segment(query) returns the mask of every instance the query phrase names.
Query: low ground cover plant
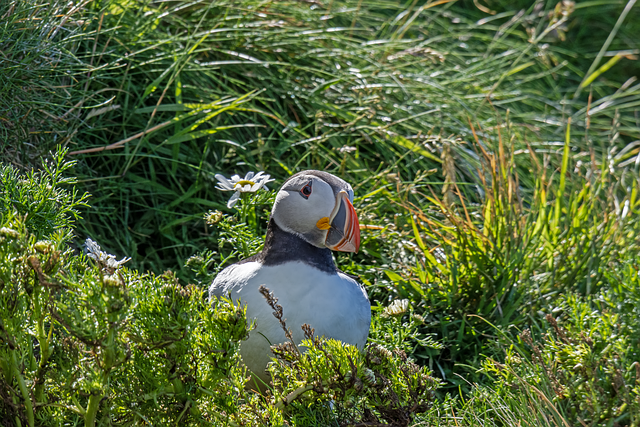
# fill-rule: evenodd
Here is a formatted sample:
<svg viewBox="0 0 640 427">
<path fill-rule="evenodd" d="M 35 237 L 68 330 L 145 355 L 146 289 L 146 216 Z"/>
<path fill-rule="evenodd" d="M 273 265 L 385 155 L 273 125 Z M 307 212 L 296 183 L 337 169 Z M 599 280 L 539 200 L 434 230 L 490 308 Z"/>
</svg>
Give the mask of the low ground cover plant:
<svg viewBox="0 0 640 427">
<path fill-rule="evenodd" d="M 309 404 L 316 408 L 314 413 L 351 423 L 383 420 L 394 425 L 409 425 L 416 415 L 430 410 L 439 381 L 430 376 L 427 368 L 416 365 L 399 346 L 373 344 L 363 353 L 353 346 L 315 337 L 311 326 L 305 325 L 309 351 L 303 354 L 289 342 L 274 349 L 273 385 L 264 396 L 249 390 L 249 374 L 240 362 L 237 347 L 251 328 L 242 305 L 224 299 L 211 302 L 205 297 L 206 283 L 182 284 L 170 270 L 161 275 L 137 272 L 123 266 L 129 258 L 117 260 L 89 238 L 83 255 L 69 246 L 78 206 L 86 204 L 87 195 L 78 195 L 70 178 L 61 178 L 61 173 L 72 166 L 60 151 L 44 171 L 21 175 L 10 166 L 2 167 L 2 221 L 0 229 L 0 414 L 6 425 L 30 426 L 81 425 L 140 425 L 177 423 L 181 425 L 281 425 L 287 420 L 304 419 Z M 244 235 L 231 228 L 228 235 L 238 244 Z M 26 220 L 38 216 L 48 218 L 46 228 L 39 222 Z M 264 301 L 276 308 L 278 302 L 272 294 Z M 199 259 L 191 262 L 197 271 Z"/>
<path fill-rule="evenodd" d="M 104 424 L 106 418 L 122 424 L 146 419 L 158 422 L 196 417 L 207 410 L 196 403 L 208 388 L 224 383 L 233 388 L 231 371 L 238 365 L 234 349 L 247 332 L 244 310 L 229 303 L 221 303 L 211 308 L 199 288 L 179 285 L 170 271 L 160 276 L 140 274 L 122 267 L 122 262 L 100 250 L 100 246 L 88 239 L 88 253 L 84 255 L 69 247 L 74 216 L 79 217 L 76 209 L 87 198 L 64 186 L 72 183 L 72 179 L 60 179 L 60 173 L 72 165 L 63 160 L 65 151 L 61 151 L 45 171 L 24 176 L 9 166 L 3 166 L 3 204 L 0 250 L 2 262 L 0 283 L 1 315 L 0 358 L 2 365 L 0 414 L 7 425 L 58 425 L 63 420 L 78 425 Z M 30 218 L 47 217 L 46 227 Z M 30 203 L 17 204 L 26 198 Z"/>
<path fill-rule="evenodd" d="M 468 322 L 470 333 L 458 332 L 455 340 L 439 333 L 443 320 L 426 297 L 417 298 L 415 292 L 437 284 L 436 277 L 409 286 L 416 276 L 425 278 L 426 255 L 397 285 L 397 295 L 408 297 L 376 309 L 368 346 L 362 353 L 352 346 L 315 337 L 311 326 L 301 324 L 307 336 L 304 354 L 288 343 L 273 348 L 272 385 L 263 395 L 248 390 L 249 376 L 240 363 L 236 348 L 249 329 L 242 307 L 222 300 L 211 305 L 203 292 L 215 272 L 206 253 L 190 260 L 194 282 L 183 284 L 170 270 L 159 276 L 124 268 L 127 258 L 118 260 L 88 238 L 84 255 L 69 246 L 74 220 L 87 198 L 70 187 L 74 181 L 60 175 L 73 166 L 64 160 L 64 152 L 55 154 L 45 171 L 22 175 L 9 166 L 3 167 L 2 256 L 2 337 L 2 414 L 9 425 L 58 425 L 62 419 L 75 425 L 122 425 L 176 422 L 184 424 L 350 425 L 372 423 L 400 426 L 424 422 L 439 424 L 458 423 L 500 425 L 514 419 L 533 425 L 563 425 L 574 421 L 596 425 L 636 425 L 639 399 L 637 359 L 639 290 L 634 223 L 615 220 L 624 232 L 614 233 L 604 224 L 597 225 L 604 238 L 591 241 L 599 249 L 603 240 L 618 254 L 593 284 L 595 292 L 589 292 L 576 280 L 562 292 L 541 286 L 523 286 L 516 306 L 495 292 L 498 302 L 517 314 L 508 318 L 496 306 L 476 323 Z M 227 230 L 220 237 L 251 253 L 259 250 L 257 222 L 237 230 L 233 217 L 214 212 L 206 215 L 209 223 Z M 429 372 L 428 362 L 462 373 L 477 369 L 463 401 L 444 394 L 449 386 Z M 467 239 L 474 235 L 474 224 L 461 209 L 440 207 L 449 214 L 450 229 L 466 230 Z M 484 219 L 484 245 L 497 242 L 490 230 L 513 217 L 506 214 Z M 479 346 L 484 354 L 470 363 L 450 365 L 454 352 L 473 354 L 466 346 Z M 266 191 L 262 197 L 241 199 L 238 213 L 253 211 L 272 195 Z M 447 243 L 464 257 L 478 253 L 474 246 L 460 246 L 454 234 Z M 416 215 L 416 254 L 427 247 L 420 235 L 423 217 Z M 461 295 L 440 289 L 457 305 L 474 294 L 461 290 Z M 438 268 L 454 268 L 458 259 L 445 252 Z M 25 221 L 30 215 L 47 217 L 49 228 L 39 234 L 43 223 Z M 507 193 L 496 193 L 486 199 L 495 210 Z M 277 312 L 277 298 L 265 290 L 266 302 Z M 563 227 L 577 227 L 580 217 L 576 211 Z M 466 322 L 467 313 L 451 311 L 448 316 Z M 545 267 L 529 252 L 526 257 L 539 269 Z M 547 301 L 523 303 L 532 294 Z M 563 255 L 569 259 L 583 259 L 580 252 Z M 611 240 L 616 234 L 632 240 Z M 557 243 L 551 253 L 562 254 Z M 564 208 L 572 213 L 570 198 Z M 458 286 L 467 286 L 463 274 Z M 494 340 L 481 336 L 490 334 L 499 336 Z M 18 209 L 11 202 L 22 199 Z"/>
</svg>

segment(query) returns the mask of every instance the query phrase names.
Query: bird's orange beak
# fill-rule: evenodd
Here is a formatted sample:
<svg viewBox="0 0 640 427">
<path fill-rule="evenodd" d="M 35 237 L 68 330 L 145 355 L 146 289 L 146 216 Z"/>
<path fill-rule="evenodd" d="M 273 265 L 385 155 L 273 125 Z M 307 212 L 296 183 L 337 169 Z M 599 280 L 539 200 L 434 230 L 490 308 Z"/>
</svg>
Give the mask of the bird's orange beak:
<svg viewBox="0 0 640 427">
<path fill-rule="evenodd" d="M 330 228 L 329 228 L 325 242 L 325 246 L 332 250 L 347 252 L 358 252 L 360 245 L 360 230 L 358 218 L 355 210 L 349 199 L 347 192 L 343 190 L 336 196 L 336 205 L 329 219 Z"/>
</svg>

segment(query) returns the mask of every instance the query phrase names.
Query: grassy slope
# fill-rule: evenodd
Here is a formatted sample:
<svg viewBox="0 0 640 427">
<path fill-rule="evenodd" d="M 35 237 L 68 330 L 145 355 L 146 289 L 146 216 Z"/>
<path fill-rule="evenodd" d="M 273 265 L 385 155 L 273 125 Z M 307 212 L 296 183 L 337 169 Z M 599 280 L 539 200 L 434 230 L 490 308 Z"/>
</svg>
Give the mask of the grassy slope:
<svg viewBox="0 0 640 427">
<path fill-rule="evenodd" d="M 214 190 L 213 174 L 265 170 L 280 179 L 303 168 L 321 168 L 336 172 L 356 184 L 359 211 L 366 222 L 390 226 L 384 233 L 367 236 L 362 254 L 340 262 L 372 286 L 369 293 L 381 301 L 390 296 L 410 297 L 425 314 L 434 313 L 425 332 L 436 332 L 448 345 L 443 354 L 421 353 L 443 375 L 469 371 L 454 363 L 480 364 L 479 353 L 495 353 L 490 340 L 479 338 L 492 332 L 464 315 L 478 313 L 506 327 L 532 324 L 539 332 L 546 328 L 542 315 L 564 301 L 564 291 L 592 294 L 617 282 L 603 273 L 621 268 L 611 247 L 628 247 L 624 258 L 631 262 L 635 248 L 615 233 L 611 238 L 596 227 L 602 217 L 613 227 L 627 199 L 634 203 L 638 130 L 636 106 L 640 89 L 631 78 L 637 63 L 625 57 L 574 100 L 573 96 L 625 4 L 582 2 L 566 17 L 567 41 L 554 30 L 530 43 L 533 28 L 539 37 L 554 18 L 554 3 L 543 4 L 540 11 L 522 1 L 523 14 L 510 11 L 511 6 L 489 5 L 500 13 L 492 18 L 462 4 L 446 4 L 419 10 L 419 4 L 356 1 L 324 3 L 195 3 L 92 2 L 78 11 L 56 3 L 31 9 L 26 1 L 2 6 L 5 64 L 1 71 L 5 156 L 24 166 L 58 141 L 80 151 L 125 141 L 115 150 L 74 155 L 80 162 L 75 172 L 93 197 L 81 227 L 113 253 L 132 256 L 136 267 L 158 271 L 178 267 L 193 253 L 207 247 L 216 250 L 216 230 L 207 229 L 199 218 L 208 209 L 223 209 L 226 195 Z M 449 256 L 485 251 L 483 244 L 447 234 L 451 224 L 430 196 L 443 194 L 444 210 L 461 217 L 455 228 L 464 231 L 465 214 L 453 188 L 442 183 L 455 181 L 480 229 L 487 229 L 480 202 L 497 164 L 503 166 L 503 216 L 518 198 L 525 210 L 512 209 L 514 221 L 531 207 L 556 209 L 565 224 L 548 238 L 548 257 L 524 265 L 535 280 L 518 282 L 528 276 L 495 273 L 521 271 L 512 261 L 537 253 L 535 245 L 513 253 L 513 235 L 496 228 L 501 246 L 483 260 L 453 257 L 461 264 L 435 273 L 429 286 L 416 263 L 428 254 L 419 249 L 407 212 L 422 214 L 416 226 L 429 249 L 444 244 Z M 628 16 L 608 50 L 637 50 L 637 7 Z M 516 307 L 515 318 L 505 317 L 495 304 L 474 299 L 474 292 L 489 295 L 492 288 Z M 582 200 L 590 200 L 585 224 L 571 228 L 571 205 L 580 210 Z M 555 272 L 564 255 L 567 265 L 587 259 L 587 268 L 570 269 L 557 281 Z M 458 266 L 474 265 L 460 276 L 468 287 L 451 288 Z M 526 300 L 537 302 L 520 308 L 523 296 L 512 292 L 516 283 L 526 283 Z M 587 181 L 598 188 L 582 199 L 577 195 Z M 582 235 L 599 243 L 585 252 L 580 248 Z M 567 156 L 562 153 L 569 116 L 572 120 Z M 493 164 L 481 154 L 483 148 L 498 156 Z M 539 231 L 529 219 L 521 233 Z M 556 194 L 574 201 L 557 207 Z M 424 289 L 416 295 L 405 290 L 413 284 Z M 541 187 L 546 189 L 547 204 L 539 204 Z M 338 151 L 342 146 L 355 146 L 353 154 Z M 554 216 L 540 220 L 559 227 Z M 540 274 L 545 278 L 543 292 L 538 290 Z M 498 141 L 503 141 L 506 157 L 500 155 Z M 43 21 L 25 20 L 36 13 Z M 566 174 L 558 174 L 564 157 Z M 18 79 L 16 69 L 28 70 Z M 575 240 L 564 238 L 571 229 Z M 529 156 L 528 145 L 538 154 Z"/>
<path fill-rule="evenodd" d="M 474 139 L 468 123 L 489 130 L 509 118 L 515 151 L 526 141 L 543 153 L 561 139 L 563 121 L 572 114 L 576 141 L 601 153 L 602 145 L 584 139 L 585 100 L 568 102 L 565 91 L 583 77 L 585 65 L 560 42 L 541 38 L 534 44 L 527 42 L 526 26 L 546 27 L 548 18 L 526 15 L 510 25 L 507 17 L 479 25 L 458 15 L 453 3 L 419 11 L 417 6 L 402 7 L 394 2 L 307 7 L 296 3 L 215 5 L 198 3 L 186 8 L 176 3 L 152 9 L 134 1 L 118 7 L 91 1 L 91 23 L 84 28 L 85 36 L 71 35 L 73 43 L 66 41 L 86 65 L 98 68 L 63 82 L 71 87 L 64 115 L 54 110 L 53 115 L 68 120 L 73 138 L 61 140 L 79 151 L 129 140 L 113 151 L 77 155 L 81 165 L 77 171 L 94 197 L 93 208 L 86 216 L 86 232 L 106 242 L 113 251 L 131 254 L 139 268 L 159 271 L 180 264 L 196 250 L 213 242 L 197 219 L 201 212 L 223 206 L 224 196 L 213 189 L 213 172 L 264 169 L 281 179 L 300 168 L 329 168 L 358 183 L 360 195 L 381 184 L 392 185 L 385 173 L 398 170 L 401 180 L 412 180 L 420 171 L 439 170 L 443 145 L 452 146 L 457 181 L 478 184 L 477 157 L 468 143 Z M 590 134 L 607 137 L 616 105 L 635 100 L 638 88 L 632 87 L 590 118 Z M 636 136 L 633 105 L 620 109 L 621 146 Z M 598 84 L 593 106 L 601 105 L 613 91 L 604 84 Z M 354 154 L 343 154 L 335 149 L 346 145 L 358 148 Z M 81 108 L 100 104 L 100 110 L 70 109 L 82 100 Z M 439 183 L 445 178 L 439 173 L 429 174 L 429 182 Z M 207 114 L 206 105 L 214 101 L 222 108 Z M 524 188 L 533 188 L 533 180 L 523 173 Z M 489 131 L 486 145 L 493 146 L 497 135 Z M 384 208 L 376 211 L 378 218 L 389 214 Z M 529 160 L 518 163 L 528 168 Z"/>
</svg>

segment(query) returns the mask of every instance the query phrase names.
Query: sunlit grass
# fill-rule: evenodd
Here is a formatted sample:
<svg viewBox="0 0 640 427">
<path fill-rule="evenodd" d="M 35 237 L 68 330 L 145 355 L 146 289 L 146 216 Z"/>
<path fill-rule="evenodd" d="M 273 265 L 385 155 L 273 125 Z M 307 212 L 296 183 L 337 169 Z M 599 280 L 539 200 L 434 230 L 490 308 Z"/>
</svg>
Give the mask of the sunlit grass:
<svg viewBox="0 0 640 427">
<path fill-rule="evenodd" d="M 160 273 L 171 268 L 185 283 L 210 277 L 213 271 L 259 247 L 260 237 L 232 219 L 206 225 L 203 213 L 226 209 L 227 195 L 216 190 L 214 174 L 265 170 L 277 179 L 274 188 L 295 171 L 312 168 L 329 170 L 353 184 L 361 223 L 377 226 L 364 230 L 361 254 L 338 257 L 340 267 L 360 276 L 378 310 L 403 297 L 425 321 L 407 338 L 414 357 L 447 382 L 441 393 L 462 394 L 461 401 L 434 407 L 435 421 L 448 425 L 560 425 L 570 422 L 635 424 L 630 407 L 638 385 L 631 380 L 633 339 L 626 354 L 593 351 L 606 368 L 629 371 L 597 377 L 608 383 L 624 377 L 627 397 L 608 400 L 591 412 L 564 411 L 599 387 L 598 382 L 585 384 L 563 371 L 581 347 L 579 329 L 611 323 L 609 311 L 624 320 L 623 336 L 636 327 L 635 306 L 623 297 L 638 291 L 633 276 L 637 248 L 640 84 L 636 82 L 639 19 L 637 6 L 620 15 L 632 1 L 548 2 L 411 2 L 342 0 L 329 2 L 212 2 L 96 0 L 78 4 L 13 0 L 0 4 L 0 136 L 4 160 L 24 169 L 37 164 L 56 143 L 68 147 L 81 190 L 93 194 L 76 231 L 82 241 L 89 234 L 110 252 L 132 257 L 131 267 Z M 541 367 L 513 369 L 523 380 L 505 379 L 482 363 L 489 356 L 505 364 L 507 346 L 528 362 L 534 351 L 518 337 L 526 328 L 561 374 L 577 382 L 561 399 Z M 554 329 L 545 317 L 549 314 L 575 329 L 572 343 L 541 335 Z M 201 254 L 201 269 L 195 277 L 184 265 L 196 253 Z M 267 202 L 257 210 L 257 220 L 266 221 L 269 208 Z M 597 319 L 588 324 L 575 321 L 576 312 Z M 436 339 L 445 349 L 415 345 Z M 569 357 L 554 359 L 552 349 L 561 347 Z M 627 339 L 608 336 L 618 349 Z M 243 248 L 230 247 L 233 241 L 247 241 Z"/>
<path fill-rule="evenodd" d="M 213 174 L 222 171 L 267 170 L 280 179 L 301 168 L 328 168 L 355 182 L 360 195 L 369 193 L 387 172 L 398 172 L 401 180 L 412 180 L 422 171 L 441 169 L 442 146 L 450 146 L 457 181 L 479 184 L 471 124 L 481 130 L 483 143 L 491 150 L 497 141 L 496 128 L 508 133 L 515 154 L 531 148 L 557 161 L 566 118 L 573 117 L 573 154 L 577 161 L 588 162 L 592 151 L 598 160 L 612 142 L 617 149 L 616 165 L 630 159 L 636 151 L 619 151 L 629 140 L 638 137 L 634 110 L 640 87 L 631 83 L 614 93 L 604 81 L 596 83 L 590 105 L 586 96 L 574 100 L 566 90 L 582 81 L 584 71 L 577 68 L 575 57 L 553 33 L 556 18 L 573 25 L 573 14 L 553 16 L 554 4 L 524 10 L 521 15 L 472 21 L 450 3 L 432 7 L 402 6 L 394 2 L 348 2 L 322 5 L 235 3 L 172 3 L 96 1 L 79 10 L 66 10 L 85 24 L 57 34 L 56 43 L 77 57 L 70 79 L 65 62 L 51 63 L 48 71 L 65 83 L 66 99 L 58 101 L 56 110 L 44 109 L 74 137 L 62 138 L 80 162 L 76 173 L 96 198 L 83 226 L 94 236 L 107 236 L 116 231 L 118 250 L 133 254 L 134 264 L 157 271 L 184 262 L 194 250 L 211 242 L 198 220 L 201 212 L 223 207 L 221 195 L 212 190 Z M 11 16 L 16 24 L 29 2 L 16 2 Z M 533 189 L 532 175 L 522 174 L 520 184 Z M 522 156 L 519 168 L 530 169 L 529 156 Z M 51 10 L 46 17 L 59 24 L 63 21 Z M 429 180 L 443 182 L 443 175 L 431 174 Z M 354 152 L 339 152 L 344 145 L 357 148 Z M 537 36 L 531 39 L 527 28 L 537 28 Z"/>
</svg>

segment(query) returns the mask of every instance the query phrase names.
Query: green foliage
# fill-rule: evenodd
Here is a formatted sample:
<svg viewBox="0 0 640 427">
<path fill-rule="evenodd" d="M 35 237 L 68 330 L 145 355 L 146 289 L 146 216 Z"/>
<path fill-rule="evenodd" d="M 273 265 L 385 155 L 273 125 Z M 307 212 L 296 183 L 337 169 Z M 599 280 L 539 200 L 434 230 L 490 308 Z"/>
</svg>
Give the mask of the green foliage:
<svg viewBox="0 0 640 427">
<path fill-rule="evenodd" d="M 521 381 L 522 387 L 516 387 L 512 390 L 503 390 L 499 393 L 490 386 L 474 387 L 471 393 L 465 398 L 456 398 L 449 395 L 437 406 L 420 420 L 422 425 L 445 426 L 449 427 L 476 426 L 505 427 L 509 426 L 544 427 L 570 427 L 561 411 L 548 397 L 547 390 L 543 391 L 529 385 L 525 381 Z"/>
<path fill-rule="evenodd" d="M 75 189 L 65 190 L 58 185 L 69 182 L 60 176 L 66 165 L 59 163 L 46 168 L 46 174 L 19 175 L 13 171 L 4 175 L 7 188 L 16 189 L 14 194 L 32 194 L 35 201 L 42 194 L 57 195 L 55 202 L 23 204 L 24 211 L 4 215 L 0 235 L 0 415 L 14 425 L 59 425 L 62 418 L 74 425 L 121 425 L 140 422 L 198 424 L 206 423 L 216 425 L 223 410 L 232 410 L 238 403 L 246 376 L 238 364 L 237 345 L 247 335 L 247 324 L 243 308 L 228 301 L 220 301 L 211 306 L 196 286 L 182 287 L 170 271 L 161 276 L 138 274 L 108 262 L 108 256 L 95 247 L 90 249 L 95 260 L 74 254 L 62 241 L 36 240 L 50 229 L 70 230 L 64 228 L 72 222 L 67 213 L 78 205 L 59 206 L 59 200 L 77 201 Z M 47 223 L 31 223 L 36 230 L 32 233 L 26 219 L 39 215 L 52 220 Z M 18 193 L 26 185 L 30 192 Z"/>
<path fill-rule="evenodd" d="M 483 369 L 496 377 L 496 384 L 501 393 L 524 387 L 536 387 L 549 389 L 551 398 L 560 406 L 564 408 L 565 416 L 571 424 L 579 423 L 596 426 L 621 425 L 640 426 L 640 367 L 638 363 L 640 352 L 639 330 L 640 286 L 637 269 L 632 262 L 625 262 L 620 269 L 621 277 L 611 278 L 611 287 L 586 297 L 571 295 L 561 299 L 553 313 L 546 316 L 547 331 L 536 340 L 529 329 L 520 334 L 519 345 L 508 351 L 503 365 L 494 361 L 485 361 Z"/>
<path fill-rule="evenodd" d="M 76 162 L 64 160 L 68 150 L 59 148 L 56 152 L 51 154 L 51 160 L 43 161 L 43 171 L 31 171 L 23 176 L 12 165 L 0 164 L 0 213 L 3 223 L 9 223 L 14 217 L 20 217 L 29 231 L 36 239 L 47 238 L 53 238 L 54 233 L 59 232 L 68 239 L 65 234 L 76 219 L 80 218 L 79 209 L 87 206 L 88 193 L 80 194 L 76 188 L 65 189 L 65 187 L 76 183 L 76 179 L 63 177 L 64 173 L 74 166 Z"/>
<path fill-rule="evenodd" d="M 224 215 L 218 211 L 205 214 L 205 221 L 208 225 L 216 227 L 219 238 L 218 245 L 221 260 L 219 265 L 223 265 L 234 259 L 240 260 L 253 255 L 260 251 L 264 242 L 264 234 L 269 217 L 269 210 L 263 208 L 266 206 L 271 207 L 275 199 L 275 191 L 268 192 L 260 191 L 252 196 L 248 193 L 243 194 L 237 205 L 240 218 L 228 215 Z M 230 251 L 226 252 L 228 247 Z"/>
<path fill-rule="evenodd" d="M 96 425 L 137 423 L 144 419 L 153 423 L 179 422 L 185 425 L 206 423 L 215 425 L 222 410 L 233 409 L 245 380 L 235 352 L 239 341 L 246 336 L 247 326 L 244 309 L 229 302 L 221 302 L 211 307 L 201 290 L 193 286 L 185 288 L 178 284 L 171 273 L 160 276 L 141 275 L 127 270 L 108 269 L 49 242 L 36 242 L 20 222 L 4 229 L 0 250 L 2 258 L 0 296 L 2 300 L 0 349 L 2 394 L 0 409 L 3 417 L 23 425 L 58 425 L 60 419 L 70 420 L 73 424 Z M 27 384 L 35 386 L 30 392 Z"/>
<path fill-rule="evenodd" d="M 443 349 L 442 344 L 434 340 L 432 335 L 425 335 L 422 327 L 425 323 L 425 319 L 408 306 L 408 300 L 397 300 L 380 312 L 378 316 L 373 316 L 368 341 L 383 347 L 391 351 L 401 351 L 407 354 L 417 356 L 429 361 Z"/>
<path fill-rule="evenodd" d="M 188 283 L 196 284 L 198 286 L 202 288 L 208 287 L 212 282 L 217 272 L 212 267 L 215 263 L 216 253 L 212 251 L 206 250 L 198 254 L 194 255 L 188 259 L 185 265 L 188 271 L 187 279 Z"/>
<path fill-rule="evenodd" d="M 377 344 L 370 344 L 363 353 L 353 346 L 334 340 L 325 340 L 314 338 L 312 329 L 307 324 L 303 327 L 307 339 L 302 342 L 306 350 L 302 355 L 289 341 L 272 349 L 278 359 L 268 367 L 273 379 L 274 393 L 281 398 L 275 405 L 292 405 L 293 419 L 300 425 L 310 425 L 309 415 L 297 408 L 313 407 L 328 418 L 333 411 L 334 422 L 330 424 L 381 423 L 400 426 L 409 426 L 416 415 L 429 411 L 435 395 L 434 391 L 439 385 L 439 381 L 430 376 L 428 370 L 415 364 L 399 349 L 393 352 Z M 329 401 L 335 403 L 329 411 Z M 317 419 L 318 415 L 314 413 L 313 418 Z"/>
<path fill-rule="evenodd" d="M 438 333 L 446 349 L 437 362 L 448 379 L 455 384 L 461 383 L 452 374 L 477 365 L 492 347 L 489 337 L 523 329 L 549 308 L 549 304 L 562 294 L 590 295 L 612 284 L 607 271 L 621 269 L 620 255 L 639 253 L 632 212 L 636 212 L 640 206 L 636 191 L 622 188 L 617 194 L 610 190 L 622 187 L 623 182 L 606 169 L 586 168 L 585 172 L 574 164 L 570 154 L 570 134 L 568 128 L 563 153 L 558 166 L 559 174 L 548 174 L 541 166 L 537 171 L 537 182 L 531 194 L 519 187 L 518 164 L 509 148 L 500 143 L 496 155 L 487 153 L 479 140 L 476 145 L 483 161 L 479 174 L 482 179 L 483 201 L 475 205 L 454 185 L 443 188 L 443 198 L 421 193 L 423 200 L 435 208 L 425 210 L 400 200 L 411 214 L 411 230 L 416 243 L 413 250 L 418 255 L 401 269 L 406 274 L 387 272 L 401 298 L 408 298 L 426 320 L 426 332 Z M 531 153 L 531 165 L 539 165 L 543 162 Z M 637 182 L 633 179 L 628 187 L 637 188 Z M 475 382 L 481 378 L 472 376 Z"/>
<path fill-rule="evenodd" d="M 638 105 L 640 86 L 635 83 L 639 9 L 626 0 L 579 2 L 538 1 L 376 2 L 341 0 L 326 2 L 155 2 L 144 0 L 92 0 L 84 4 L 14 0 L 0 2 L 0 151 L 16 167 L 2 166 L 0 245 L 0 418 L 10 425 L 110 424 L 317 425 L 378 422 L 457 426 L 497 425 L 638 425 L 638 291 Z M 280 180 L 306 167 L 329 170 L 353 183 L 363 236 L 360 255 L 337 255 L 341 269 L 359 275 L 380 315 L 374 316 L 369 349 L 364 354 L 335 342 L 308 341 L 309 352 L 297 357 L 284 348 L 273 365 L 275 388 L 264 396 L 248 392 L 235 350 L 247 328 L 241 308 L 224 301 L 210 308 L 203 293 L 219 268 L 259 251 L 273 192 L 244 198 L 237 215 L 222 214 L 229 193 L 214 191 L 214 173 L 265 170 Z M 132 256 L 131 266 L 156 273 L 141 274 L 74 254 L 66 246 L 73 228 L 98 240 L 112 252 Z M 439 384 L 422 381 L 429 371 L 446 380 L 435 401 L 430 395 Z M 392 352 L 392 359 L 373 363 L 381 348 Z M 73 150 L 45 156 L 58 144 Z M 76 190 L 62 173 L 79 177 Z M 95 195 L 89 208 L 84 190 Z M 406 311 L 392 309 L 407 299 Z"/>
</svg>

